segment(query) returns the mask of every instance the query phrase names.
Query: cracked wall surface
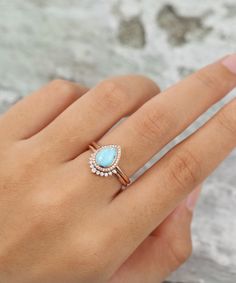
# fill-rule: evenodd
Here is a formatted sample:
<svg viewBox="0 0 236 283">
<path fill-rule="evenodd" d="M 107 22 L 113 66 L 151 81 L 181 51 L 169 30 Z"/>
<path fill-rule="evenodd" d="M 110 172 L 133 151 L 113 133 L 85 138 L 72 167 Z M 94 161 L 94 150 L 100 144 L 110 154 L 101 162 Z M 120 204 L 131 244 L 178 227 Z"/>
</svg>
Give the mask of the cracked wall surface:
<svg viewBox="0 0 236 283">
<path fill-rule="evenodd" d="M 107 76 L 130 73 L 141 73 L 151 77 L 164 89 L 206 64 L 229 53 L 236 51 L 236 5 L 235 0 L 191 0 L 187 1 L 173 0 L 113 0 L 107 1 L 77 0 L 26 0 L 22 1 L 14 0 L 0 0 L 0 114 L 18 100 L 54 78 L 62 78 L 71 80 L 91 86 Z M 210 177 L 205 184 L 201 199 L 197 209 L 193 225 L 194 254 L 188 263 L 170 277 L 169 282 L 196 283 L 236 283 L 236 152 L 234 151 Z M 155 161 L 172 146 L 204 123 L 225 103 L 236 96 L 233 92 L 201 117 L 179 137 L 160 153 L 156 157 Z"/>
</svg>

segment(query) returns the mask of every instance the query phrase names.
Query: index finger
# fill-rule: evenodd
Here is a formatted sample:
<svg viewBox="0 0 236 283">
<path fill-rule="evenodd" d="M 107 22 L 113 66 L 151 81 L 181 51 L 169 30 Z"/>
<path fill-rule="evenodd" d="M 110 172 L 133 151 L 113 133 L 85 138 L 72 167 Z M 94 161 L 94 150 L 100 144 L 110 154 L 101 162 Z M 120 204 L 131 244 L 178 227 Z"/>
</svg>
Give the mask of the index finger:
<svg viewBox="0 0 236 283">
<path fill-rule="evenodd" d="M 109 229 L 118 232 L 119 239 L 114 239 L 117 235 L 112 235 L 114 240 L 118 242 L 117 247 L 117 253 L 124 257 L 132 253 L 137 247 L 165 218 L 174 208 L 197 184 L 202 182 L 216 167 L 233 149 L 236 145 L 236 99 L 224 108 L 199 130 L 173 149 L 129 188 L 114 199 L 111 203 L 108 215 Z M 229 59 L 234 60 L 235 71 L 231 68 L 231 72 L 221 65 L 229 75 L 232 83 L 236 84 L 236 55 Z M 191 85 L 189 85 L 189 91 L 191 95 Z"/>
</svg>

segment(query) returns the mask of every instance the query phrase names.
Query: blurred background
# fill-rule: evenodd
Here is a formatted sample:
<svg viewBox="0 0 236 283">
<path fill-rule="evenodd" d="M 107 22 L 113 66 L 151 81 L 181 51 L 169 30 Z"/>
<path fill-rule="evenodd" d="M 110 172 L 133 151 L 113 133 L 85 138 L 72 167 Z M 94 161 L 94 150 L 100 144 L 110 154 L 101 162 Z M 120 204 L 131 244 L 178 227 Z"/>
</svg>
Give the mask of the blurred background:
<svg viewBox="0 0 236 283">
<path fill-rule="evenodd" d="M 152 77 L 163 89 L 217 58 L 236 51 L 236 0 L 190 0 L 186 1 L 174 0 L 111 0 L 107 1 L 77 0 L 0 0 L 0 113 L 2 113 L 15 102 L 54 78 L 61 78 L 75 81 L 90 86 L 109 76 L 130 73 L 139 73 Z M 236 152 L 233 152 L 204 184 L 204 189 L 195 216 L 193 227 L 194 253 L 190 261 L 171 277 L 167 282 L 184 283 L 236 283 Z M 172 146 L 200 126 L 227 101 L 235 97 L 235 91 L 201 117 L 180 136 L 155 157 L 155 161 Z"/>
</svg>

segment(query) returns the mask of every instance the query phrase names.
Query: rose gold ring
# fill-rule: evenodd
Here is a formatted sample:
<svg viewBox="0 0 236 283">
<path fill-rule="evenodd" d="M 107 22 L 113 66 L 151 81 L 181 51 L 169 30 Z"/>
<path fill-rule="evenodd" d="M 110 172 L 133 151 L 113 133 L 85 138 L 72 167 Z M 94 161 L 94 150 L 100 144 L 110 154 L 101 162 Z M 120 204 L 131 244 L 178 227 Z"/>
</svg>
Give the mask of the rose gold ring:
<svg viewBox="0 0 236 283">
<path fill-rule="evenodd" d="M 112 176 L 113 174 L 116 175 L 121 184 L 125 187 L 129 184 L 130 184 L 130 180 L 129 178 L 122 170 L 118 165 L 121 155 L 121 147 L 118 145 L 113 145 L 115 144 L 101 146 L 95 142 L 92 142 L 89 146 L 89 147 L 92 151 L 89 161 L 91 172 L 99 176 L 104 177 Z"/>
</svg>

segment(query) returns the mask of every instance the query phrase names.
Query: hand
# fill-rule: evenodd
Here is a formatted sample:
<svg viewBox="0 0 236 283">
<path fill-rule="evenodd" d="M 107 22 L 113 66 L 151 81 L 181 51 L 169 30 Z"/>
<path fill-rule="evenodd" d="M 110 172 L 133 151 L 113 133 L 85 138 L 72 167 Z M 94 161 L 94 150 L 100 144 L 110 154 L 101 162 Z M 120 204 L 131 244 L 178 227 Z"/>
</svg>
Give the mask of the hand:
<svg viewBox="0 0 236 283">
<path fill-rule="evenodd" d="M 199 71 L 158 95 L 159 89 L 152 81 L 140 76 L 126 76 L 107 80 L 90 90 L 69 82 L 56 81 L 20 101 L 0 118 L 0 281 L 6 283 L 91 283 L 96 282 L 149 283 L 160 282 L 184 261 L 191 253 L 190 226 L 192 211 L 198 190 L 187 200 L 184 200 L 216 167 L 236 146 L 236 101 L 231 102 L 203 127 L 183 142 L 175 147 L 126 190 L 121 191 L 119 181 L 115 176 L 101 177 L 91 173 L 88 162 L 91 153 L 87 146 L 93 141 L 98 141 L 101 145 L 118 144 L 123 149 L 119 165 L 129 177 L 166 144 L 182 131 L 202 113 L 236 86 L 236 56 L 232 55 Z M 123 117 L 131 113 L 131 116 L 110 131 L 111 127 Z"/>
</svg>

